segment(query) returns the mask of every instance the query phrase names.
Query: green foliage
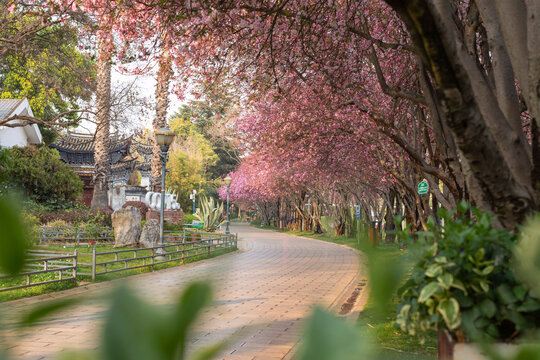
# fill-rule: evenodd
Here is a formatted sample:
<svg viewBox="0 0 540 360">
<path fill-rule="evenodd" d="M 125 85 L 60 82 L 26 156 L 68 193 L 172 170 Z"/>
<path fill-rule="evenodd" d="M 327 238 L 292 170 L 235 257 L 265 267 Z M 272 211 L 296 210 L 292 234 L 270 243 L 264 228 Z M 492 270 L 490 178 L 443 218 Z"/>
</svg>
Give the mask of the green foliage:
<svg viewBox="0 0 540 360">
<path fill-rule="evenodd" d="M 23 46 L 19 46 L 8 52 L 0 61 L 0 98 L 28 98 L 34 114 L 38 118 L 48 121 L 67 111 L 78 109 L 77 100 L 90 100 L 94 85 L 94 77 L 93 60 L 81 53 L 78 49 L 78 29 L 65 23 L 44 27 Z M 15 32 L 25 27 L 26 24 L 36 20 L 30 15 L 13 14 L 10 29 Z M 43 135 L 43 139 L 46 144 L 52 143 L 57 135 L 45 126 L 40 126 Z M 64 117 L 60 122 L 69 122 L 76 120 L 77 114 L 71 114 Z"/>
<path fill-rule="evenodd" d="M 25 252 L 27 247 L 27 240 L 24 228 L 23 221 L 18 213 L 14 202 L 1 195 L 0 197 L 0 271 L 3 273 L 14 274 L 22 270 L 24 263 Z"/>
<path fill-rule="evenodd" d="M 82 229 L 87 232 L 90 237 L 96 241 L 100 233 L 104 231 L 104 227 L 98 222 L 94 222 L 92 221 L 85 224 L 84 223 L 79 225 L 81 229 Z"/>
<path fill-rule="evenodd" d="M 509 340 L 525 330 L 540 326 L 540 299 L 531 292 L 528 287 L 516 279 L 511 262 L 517 235 L 509 231 L 496 229 L 492 225 L 493 216 L 461 203 L 457 211 L 451 212 L 441 210 L 439 215 L 444 221 L 444 227 L 438 228 L 430 222 L 430 231 L 418 234 L 418 259 L 410 278 L 400 290 L 402 301 L 399 307 L 396 324 L 409 333 L 421 335 L 427 331 L 442 327 L 454 332 L 462 332 L 471 340 Z M 398 234 L 414 247 L 414 241 L 407 228 Z M 471 218 L 464 215 L 470 210 L 475 217 Z"/>
<path fill-rule="evenodd" d="M 185 223 L 192 223 L 193 220 L 198 220 L 197 216 L 196 216 L 192 214 L 188 214 L 184 213 L 183 215 L 183 219 Z"/>
<path fill-rule="evenodd" d="M 226 129 L 233 131 L 226 123 L 227 105 L 218 101 L 214 103 L 203 101 L 194 101 L 179 108 L 170 121 L 170 127 L 175 132 L 179 144 L 175 152 L 171 154 L 169 162 L 170 171 L 167 177 L 167 186 L 173 189 L 178 195 L 177 199 L 183 209 L 191 209 L 192 201 L 188 198 L 193 189 L 199 190 L 197 196 L 202 194 L 210 197 L 219 198 L 216 188 L 221 185 L 218 180 L 217 185 L 214 181 L 229 173 L 237 167 L 238 161 L 234 144 L 229 140 L 235 137 L 231 134 L 222 132 Z"/>
<path fill-rule="evenodd" d="M 374 358 L 373 349 L 359 330 L 352 325 L 318 308 L 317 308 L 308 321 L 300 357 L 301 360 L 354 360 L 362 358 L 366 359 L 370 359 Z"/>
<path fill-rule="evenodd" d="M 28 198 L 41 204 L 50 209 L 59 209 L 71 206 L 70 202 L 74 201 L 82 192 L 82 183 L 78 176 L 61 160 L 56 150 L 44 147 L 38 148 L 34 146 L 28 146 L 24 148 L 14 147 L 6 150 L 10 159 L 10 164 L 4 163 L 2 166 L 8 169 L 6 177 L 8 178 L 6 183 L 8 188 L 19 188 L 23 190 Z"/>
<path fill-rule="evenodd" d="M 180 223 L 171 223 L 165 222 L 164 225 L 164 230 L 169 231 L 179 231 L 183 230 L 183 225 Z"/>
<path fill-rule="evenodd" d="M 208 231 L 215 231 L 224 221 L 221 220 L 223 215 L 223 202 L 217 202 L 212 198 L 208 198 L 205 196 L 201 196 L 200 201 L 200 209 L 198 207 L 195 215 L 200 222 L 201 220 L 204 224 L 203 230 Z"/>
<path fill-rule="evenodd" d="M 27 246 L 31 246 L 38 243 L 39 239 L 40 222 L 38 218 L 32 214 L 26 211 L 21 211 L 21 219 L 24 227 L 26 238 Z"/>
</svg>

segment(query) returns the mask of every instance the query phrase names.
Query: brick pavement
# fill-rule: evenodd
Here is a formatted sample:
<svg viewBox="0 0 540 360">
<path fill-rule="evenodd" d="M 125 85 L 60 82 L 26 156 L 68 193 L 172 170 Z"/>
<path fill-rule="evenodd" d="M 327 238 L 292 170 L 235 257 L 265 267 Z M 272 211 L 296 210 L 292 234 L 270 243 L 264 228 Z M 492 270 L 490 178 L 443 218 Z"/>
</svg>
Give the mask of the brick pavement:
<svg viewBox="0 0 540 360">
<path fill-rule="evenodd" d="M 339 245 L 252 228 L 244 224 L 237 224 L 232 226 L 232 232 L 238 232 L 240 251 L 195 263 L 106 283 L 94 284 L 48 295 L 8 302 L 2 306 L 12 316 L 45 299 L 57 299 L 81 293 L 96 298 L 105 293 L 118 281 L 127 281 L 140 295 L 153 303 L 171 304 L 185 285 L 194 279 L 211 279 L 215 288 L 215 303 L 204 311 L 190 344 L 193 349 L 231 336 L 234 344 L 224 352 L 220 358 L 241 360 L 266 359 L 283 359 L 297 342 L 302 331 L 302 322 L 309 314 L 313 304 L 337 308 L 356 286 L 361 266 L 358 255 L 350 249 Z M 102 319 L 107 306 L 95 299 L 64 311 L 34 328 L 21 333 L 8 332 L 6 337 L 10 344 L 12 355 L 22 359 L 47 359 L 63 349 L 95 349 Z"/>
</svg>

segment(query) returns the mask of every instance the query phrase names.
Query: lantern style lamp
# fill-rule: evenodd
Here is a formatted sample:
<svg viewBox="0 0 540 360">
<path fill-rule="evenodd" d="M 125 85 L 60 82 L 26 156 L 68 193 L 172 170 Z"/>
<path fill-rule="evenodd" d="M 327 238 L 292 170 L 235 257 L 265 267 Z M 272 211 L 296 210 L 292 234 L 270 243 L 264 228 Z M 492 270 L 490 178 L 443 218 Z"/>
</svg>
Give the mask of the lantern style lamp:
<svg viewBox="0 0 540 360">
<path fill-rule="evenodd" d="M 228 234 L 230 233 L 229 226 L 229 199 L 230 185 L 232 181 L 232 177 L 228 176 L 224 178 L 224 183 L 226 184 L 227 188 L 227 224 L 225 233 Z"/>
<path fill-rule="evenodd" d="M 160 244 L 161 248 L 156 251 L 160 254 L 164 254 L 165 252 L 163 247 L 164 241 L 164 218 L 165 196 L 165 180 L 166 170 L 167 154 L 170 146 L 173 141 L 175 136 L 174 132 L 170 130 L 168 126 L 166 126 L 155 132 L 155 136 L 156 142 L 160 147 L 161 153 L 162 169 L 161 188 L 161 195 L 160 218 Z"/>
</svg>

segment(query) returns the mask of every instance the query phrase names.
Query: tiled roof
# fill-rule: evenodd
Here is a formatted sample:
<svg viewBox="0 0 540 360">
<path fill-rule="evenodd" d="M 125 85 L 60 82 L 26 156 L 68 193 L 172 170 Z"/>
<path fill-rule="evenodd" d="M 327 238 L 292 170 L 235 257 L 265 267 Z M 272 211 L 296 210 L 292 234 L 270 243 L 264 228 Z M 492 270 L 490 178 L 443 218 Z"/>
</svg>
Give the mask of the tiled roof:
<svg viewBox="0 0 540 360">
<path fill-rule="evenodd" d="M 144 154 L 151 154 L 152 152 L 152 144 L 145 144 L 136 140 L 133 140 L 130 146 L 130 153 L 139 152 L 137 153 Z"/>
<path fill-rule="evenodd" d="M 70 133 L 69 132 L 62 137 L 59 137 L 52 146 L 53 147 L 59 150 L 70 152 L 83 153 L 94 153 L 94 136 L 90 134 Z M 129 145 L 131 141 L 131 137 L 127 138 L 119 138 L 117 135 L 110 138 L 111 143 L 110 146 L 110 152 L 117 151 Z"/>
<path fill-rule="evenodd" d="M 20 103 L 24 101 L 24 99 L 0 99 L 0 120 L 2 120 L 10 116 L 13 111 L 20 105 Z"/>
</svg>

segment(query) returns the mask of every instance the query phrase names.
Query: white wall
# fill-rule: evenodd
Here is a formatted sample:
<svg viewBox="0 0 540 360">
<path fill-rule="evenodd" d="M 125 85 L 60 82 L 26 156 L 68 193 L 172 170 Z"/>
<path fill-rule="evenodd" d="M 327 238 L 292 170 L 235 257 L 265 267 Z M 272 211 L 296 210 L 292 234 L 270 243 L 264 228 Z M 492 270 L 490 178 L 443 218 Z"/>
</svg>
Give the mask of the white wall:
<svg viewBox="0 0 540 360">
<path fill-rule="evenodd" d="M 23 147 L 28 144 L 28 139 L 24 128 L 20 127 L 16 128 L 0 127 L 0 147 L 9 147 L 18 146 Z"/>
</svg>

